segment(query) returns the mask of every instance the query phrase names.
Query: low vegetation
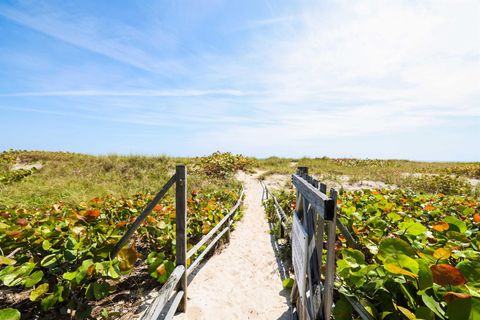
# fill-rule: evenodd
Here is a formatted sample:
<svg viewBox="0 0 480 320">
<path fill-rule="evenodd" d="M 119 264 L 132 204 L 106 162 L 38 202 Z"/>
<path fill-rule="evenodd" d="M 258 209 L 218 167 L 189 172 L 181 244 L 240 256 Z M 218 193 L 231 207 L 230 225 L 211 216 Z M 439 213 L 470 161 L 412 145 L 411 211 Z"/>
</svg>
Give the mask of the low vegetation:
<svg viewBox="0 0 480 320">
<path fill-rule="evenodd" d="M 465 196 L 438 194 L 421 194 L 406 190 L 366 190 L 342 192 L 338 201 L 342 223 L 346 226 L 362 250 L 347 247 L 345 236 L 338 235 L 336 240 L 337 262 L 336 270 L 338 277 L 336 284 L 337 289 L 340 294 L 336 302 L 335 319 L 352 319 L 354 312 L 344 296 L 353 296 L 364 305 L 369 313 L 376 319 L 476 319 L 480 314 L 480 240 L 478 233 L 480 222 L 480 203 L 478 199 Z M 291 214 L 295 204 L 294 191 L 282 190 L 277 193 L 277 198 L 284 211 Z M 272 200 L 267 200 L 267 215 L 274 215 Z"/>
<path fill-rule="evenodd" d="M 19 179 L 2 183 L 0 191 L 0 313 L 20 314 L 23 319 L 42 318 L 114 318 L 119 316 L 113 301 L 122 300 L 126 308 L 137 305 L 140 297 L 154 287 L 165 282 L 174 268 L 175 213 L 174 198 L 171 192 L 155 207 L 128 246 L 124 247 L 114 260 L 110 256 L 113 247 L 154 195 L 174 172 L 175 164 L 181 162 L 187 163 L 191 173 L 188 177 L 188 209 L 187 234 L 189 248 L 221 220 L 238 199 L 240 185 L 232 176 L 238 167 L 244 167 L 247 160 L 236 155 L 233 164 L 224 170 L 222 177 L 211 171 L 209 164 L 221 158 L 232 159 L 230 154 L 217 154 L 199 159 L 177 159 L 165 157 L 103 156 L 99 157 L 67 153 L 27 152 L 12 151 L 1 154 L 5 160 L 1 174 L 10 174 L 14 163 L 41 163 L 43 168 Z"/>
</svg>

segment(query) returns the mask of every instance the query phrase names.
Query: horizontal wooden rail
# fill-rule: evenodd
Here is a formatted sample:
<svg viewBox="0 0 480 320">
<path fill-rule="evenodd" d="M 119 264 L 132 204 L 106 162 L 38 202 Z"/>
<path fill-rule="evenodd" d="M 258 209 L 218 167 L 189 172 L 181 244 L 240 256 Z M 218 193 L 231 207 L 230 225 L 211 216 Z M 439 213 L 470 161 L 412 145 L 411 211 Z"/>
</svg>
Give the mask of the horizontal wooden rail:
<svg viewBox="0 0 480 320">
<path fill-rule="evenodd" d="M 323 219 L 331 221 L 334 217 L 334 209 L 335 205 L 332 199 L 328 197 L 317 189 L 311 184 L 301 176 L 294 174 L 296 175 L 292 175 L 292 182 L 304 199 L 314 208 L 317 213 L 321 215 Z"/>
<path fill-rule="evenodd" d="M 170 297 L 171 296 L 185 271 L 185 267 L 182 265 L 178 265 L 174 270 L 170 276 L 167 281 L 162 287 L 159 292 L 157 297 L 144 314 L 141 319 L 146 320 L 158 319 L 158 318 Z M 175 312 L 177 308 L 178 302 L 174 309 L 171 305 L 171 308 Z"/>
<path fill-rule="evenodd" d="M 172 302 L 172 303 L 164 319 L 167 320 L 173 319 L 174 316 L 178 306 L 182 299 L 184 295 L 184 291 L 180 290 L 181 291 L 178 291 Z"/>
<path fill-rule="evenodd" d="M 208 241 L 223 225 L 236 211 L 240 205 L 242 201 L 244 190 L 242 189 L 240 196 L 236 203 L 232 208 L 227 215 L 225 215 L 215 227 L 211 230 L 194 246 L 187 252 L 187 259 L 191 258 L 198 250 L 198 249 Z"/>
<path fill-rule="evenodd" d="M 124 236 L 120 239 L 113 249 L 111 253 L 111 258 L 113 259 L 128 241 L 134 233 L 140 226 L 141 224 L 151 212 L 156 205 L 161 200 L 176 181 L 177 179 L 176 174 L 174 174 L 156 195 L 154 198 L 146 207 L 133 223 L 131 227 L 127 231 Z"/>
</svg>

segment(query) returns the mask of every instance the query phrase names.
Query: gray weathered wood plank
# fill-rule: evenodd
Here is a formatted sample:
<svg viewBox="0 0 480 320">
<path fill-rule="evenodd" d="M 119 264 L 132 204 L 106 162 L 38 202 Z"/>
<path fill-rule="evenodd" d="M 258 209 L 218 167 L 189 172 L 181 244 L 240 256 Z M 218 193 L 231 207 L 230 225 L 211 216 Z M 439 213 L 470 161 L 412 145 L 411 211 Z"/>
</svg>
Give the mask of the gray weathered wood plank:
<svg viewBox="0 0 480 320">
<path fill-rule="evenodd" d="M 301 194 L 308 202 L 312 206 L 314 207 L 316 212 L 322 216 L 326 220 L 332 220 L 333 218 L 334 204 L 331 198 L 327 197 L 324 193 L 321 192 L 301 177 L 297 175 L 292 175 L 292 181 L 294 185 Z"/>
<path fill-rule="evenodd" d="M 168 311 L 168 312 L 164 318 L 164 320 L 168 320 L 173 319 L 174 316 L 178 306 L 182 299 L 184 295 L 184 292 L 182 291 L 178 291 L 173 300 L 169 310 Z"/>
<path fill-rule="evenodd" d="M 187 241 L 186 236 L 187 206 L 187 170 L 185 165 L 176 165 L 176 172 L 177 179 L 176 186 L 176 265 L 178 266 L 183 265 L 186 269 L 186 263 L 187 259 L 186 255 Z M 184 293 L 183 297 L 178 309 L 182 312 L 185 312 L 187 307 L 187 275 L 185 271 L 181 278 L 179 287 Z"/>
<path fill-rule="evenodd" d="M 326 319 L 330 319 L 332 310 L 333 302 L 333 295 L 335 272 L 335 251 L 336 229 L 336 206 L 334 206 L 334 215 L 332 220 L 328 222 L 327 258 L 326 267 L 325 281 L 324 298 L 324 316 Z M 332 189 L 331 188 L 330 195 L 335 204 L 338 196 L 336 190 Z"/>
<path fill-rule="evenodd" d="M 185 267 L 181 265 L 178 265 L 171 274 L 167 281 L 162 287 L 159 292 L 158 295 L 144 314 L 141 319 L 144 320 L 148 320 L 157 319 L 161 313 L 167 302 L 170 298 L 175 288 L 181 279 L 183 274 L 185 273 Z"/>
</svg>

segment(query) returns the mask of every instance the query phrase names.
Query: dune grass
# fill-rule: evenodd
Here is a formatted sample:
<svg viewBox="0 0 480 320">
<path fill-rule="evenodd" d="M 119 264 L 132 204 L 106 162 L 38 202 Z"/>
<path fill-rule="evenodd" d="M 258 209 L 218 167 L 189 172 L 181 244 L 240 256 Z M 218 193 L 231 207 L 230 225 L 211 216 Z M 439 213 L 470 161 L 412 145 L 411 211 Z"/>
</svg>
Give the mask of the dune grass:
<svg viewBox="0 0 480 320">
<path fill-rule="evenodd" d="M 176 164 L 186 164 L 189 175 L 188 180 L 189 189 L 199 189 L 206 190 L 238 186 L 237 182 L 231 177 L 223 179 L 207 178 L 196 166 L 197 160 L 193 158 L 175 158 L 164 156 L 140 156 L 136 155 L 126 156 L 115 155 L 97 156 L 73 153 L 33 151 L 14 152 L 13 161 L 27 164 L 40 163 L 42 168 L 18 181 L 0 184 L 0 205 L 29 207 L 47 205 L 61 201 L 65 203 L 73 204 L 110 194 L 119 197 L 127 197 L 140 193 L 157 193 L 174 172 Z M 3 163 L 0 170 L 10 170 L 12 165 Z"/>
</svg>

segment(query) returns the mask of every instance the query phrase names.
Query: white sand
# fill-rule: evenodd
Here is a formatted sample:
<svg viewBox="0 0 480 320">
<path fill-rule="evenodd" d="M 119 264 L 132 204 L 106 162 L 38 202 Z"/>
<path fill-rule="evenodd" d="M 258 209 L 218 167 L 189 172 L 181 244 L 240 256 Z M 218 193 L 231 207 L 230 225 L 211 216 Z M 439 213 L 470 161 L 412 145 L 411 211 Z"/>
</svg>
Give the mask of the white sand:
<svg viewBox="0 0 480 320">
<path fill-rule="evenodd" d="M 222 252 L 213 256 L 200 269 L 188 287 L 188 304 L 186 314 L 177 314 L 174 319 L 269 319 L 277 319 L 284 320 L 291 319 L 287 298 L 290 292 L 283 289 L 276 258 L 272 246 L 269 233 L 269 229 L 261 202 L 262 189 L 260 183 L 254 176 L 241 173 L 238 178 L 244 183 L 246 196 L 244 204 L 246 208 L 242 220 L 236 224 L 236 228 L 232 233 L 231 241 Z"/>
</svg>

